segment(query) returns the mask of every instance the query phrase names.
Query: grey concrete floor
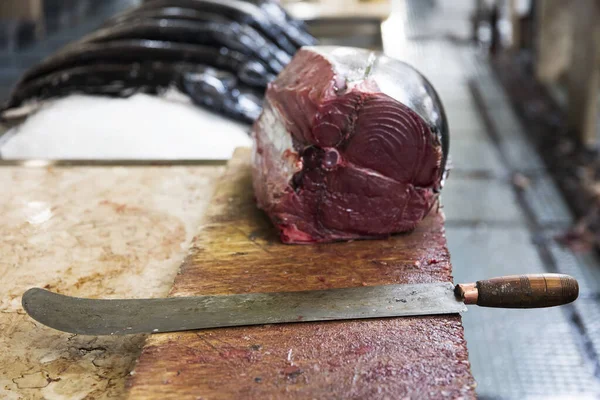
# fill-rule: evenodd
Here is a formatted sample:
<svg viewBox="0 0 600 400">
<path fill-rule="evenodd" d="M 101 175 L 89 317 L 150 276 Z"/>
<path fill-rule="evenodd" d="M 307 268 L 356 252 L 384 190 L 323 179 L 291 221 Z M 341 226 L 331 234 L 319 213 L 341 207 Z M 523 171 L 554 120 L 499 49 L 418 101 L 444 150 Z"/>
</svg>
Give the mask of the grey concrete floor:
<svg viewBox="0 0 600 400">
<path fill-rule="evenodd" d="M 480 73 L 467 76 L 472 93 L 481 101 L 476 106 L 477 118 L 463 113 L 463 119 L 473 119 L 473 124 L 484 124 L 478 138 L 471 131 L 464 140 L 460 128 L 451 132 L 462 143 L 451 150 L 455 167 L 454 180 L 450 179 L 443 197 L 447 218 L 447 232 L 456 281 L 470 281 L 498 275 L 547 272 L 565 272 L 577 277 L 582 283 L 582 298 L 576 304 L 556 309 L 519 310 L 472 309 L 463 317 L 473 373 L 478 383 L 478 392 L 482 398 L 514 399 L 577 398 L 598 398 L 600 391 L 598 376 L 597 317 L 600 264 L 594 255 L 576 255 L 558 246 L 553 239 L 554 234 L 572 224 L 572 217 L 559 192 L 527 138 L 527 134 L 515 116 L 508 101 L 488 84 L 496 78 L 490 73 L 481 73 L 486 62 L 468 50 L 456 49 L 463 63 L 483 63 Z M 513 187 L 511 178 L 517 172 L 529 178 L 531 183 L 525 188 Z M 494 162 L 493 174 L 482 174 L 491 169 L 490 157 L 500 161 L 500 167 Z M 486 156 L 472 155 L 481 151 L 483 145 Z M 458 125 L 470 125 L 466 120 Z"/>
<path fill-rule="evenodd" d="M 600 388 L 598 356 L 600 352 L 600 263 L 596 256 L 576 254 L 560 247 L 553 239 L 556 233 L 568 227 L 574 219 L 542 162 L 483 55 L 468 42 L 470 2 L 409 0 L 395 3 L 406 13 L 406 42 L 401 52 L 403 58 L 423 72 L 438 90 L 446 108 L 451 132 L 450 151 L 453 169 L 442 193 L 448 239 L 456 282 L 469 282 L 501 275 L 549 272 L 569 273 L 581 281 L 581 297 L 575 304 L 558 308 L 534 310 L 508 310 L 471 307 L 463 317 L 473 374 L 478 383 L 477 392 L 481 399 L 595 399 L 600 397 Z M 524 188 L 514 187 L 512 178 L 517 173 L 527 177 L 531 183 Z M 396 51 L 391 40 L 384 50 L 392 55 Z"/>
</svg>

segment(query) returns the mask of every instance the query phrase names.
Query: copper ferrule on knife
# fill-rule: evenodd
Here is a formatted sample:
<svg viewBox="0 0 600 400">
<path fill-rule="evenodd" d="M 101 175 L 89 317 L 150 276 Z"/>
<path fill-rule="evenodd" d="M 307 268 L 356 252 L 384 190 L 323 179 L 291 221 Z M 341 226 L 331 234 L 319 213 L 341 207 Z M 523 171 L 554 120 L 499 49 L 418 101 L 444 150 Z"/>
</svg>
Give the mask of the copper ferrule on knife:
<svg viewBox="0 0 600 400">
<path fill-rule="evenodd" d="M 470 283 L 466 284 L 457 284 L 455 290 L 455 294 L 466 304 L 477 304 L 479 294 L 476 283 Z"/>
</svg>

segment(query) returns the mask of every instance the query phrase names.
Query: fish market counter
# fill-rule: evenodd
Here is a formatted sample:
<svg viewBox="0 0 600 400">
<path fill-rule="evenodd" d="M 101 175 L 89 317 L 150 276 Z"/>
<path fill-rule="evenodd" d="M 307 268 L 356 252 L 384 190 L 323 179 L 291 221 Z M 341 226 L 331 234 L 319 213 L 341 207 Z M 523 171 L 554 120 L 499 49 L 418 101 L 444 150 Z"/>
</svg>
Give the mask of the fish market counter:
<svg viewBox="0 0 600 400">
<path fill-rule="evenodd" d="M 43 399 L 124 398 L 126 381 L 145 340 L 145 335 L 126 337 L 81 337 L 55 331 L 36 323 L 25 314 L 21 306 L 21 296 L 29 287 L 44 287 L 56 292 L 78 296 L 111 298 L 120 297 L 161 297 L 167 294 L 212 194 L 215 182 L 223 171 L 223 166 L 188 165 L 184 166 L 19 166 L 1 165 L 0 170 L 0 207 L 2 240 L 0 244 L 0 280 L 0 399 Z"/>
<path fill-rule="evenodd" d="M 255 207 L 250 183 L 249 152 L 241 149 L 227 165 L 116 165 L 0 166 L 2 233 L 0 270 L 3 275 L 0 322 L 0 398 L 56 399 L 67 398 L 194 399 L 240 398 L 475 398 L 474 388 L 460 316 L 454 315 L 292 324 L 218 329 L 147 336 L 87 337 L 62 333 L 38 324 L 25 315 L 19 299 L 29 287 L 43 287 L 66 295 L 99 298 L 134 298 L 302 290 L 403 283 L 451 281 L 451 268 L 441 212 L 432 212 L 413 233 L 384 240 L 309 246 L 282 245 L 267 219 Z"/>
</svg>

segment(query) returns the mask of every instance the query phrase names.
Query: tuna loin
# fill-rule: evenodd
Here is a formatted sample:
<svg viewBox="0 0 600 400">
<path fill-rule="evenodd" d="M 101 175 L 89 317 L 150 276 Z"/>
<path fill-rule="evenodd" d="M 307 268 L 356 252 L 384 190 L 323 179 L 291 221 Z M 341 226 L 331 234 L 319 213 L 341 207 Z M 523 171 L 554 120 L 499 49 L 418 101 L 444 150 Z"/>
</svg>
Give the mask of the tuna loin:
<svg viewBox="0 0 600 400">
<path fill-rule="evenodd" d="M 432 85 L 419 73 L 408 65 L 379 53 L 354 48 L 317 46 L 302 48 L 276 80 L 269 85 L 263 112 L 254 127 L 253 180 L 258 206 L 267 213 L 280 232 L 281 240 L 286 243 L 304 243 L 384 237 L 390 234 L 412 230 L 434 206 L 443 183 L 448 145 L 448 127 L 442 104 Z"/>
</svg>

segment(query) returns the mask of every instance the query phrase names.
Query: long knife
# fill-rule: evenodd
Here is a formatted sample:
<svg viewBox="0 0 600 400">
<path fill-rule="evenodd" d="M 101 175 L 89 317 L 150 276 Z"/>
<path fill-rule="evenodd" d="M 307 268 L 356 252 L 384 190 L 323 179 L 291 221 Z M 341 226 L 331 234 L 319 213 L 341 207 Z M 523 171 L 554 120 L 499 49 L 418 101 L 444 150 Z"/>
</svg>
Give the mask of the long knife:
<svg viewBox="0 0 600 400">
<path fill-rule="evenodd" d="M 460 313 L 467 310 L 467 304 L 489 307 L 514 308 L 538 308 L 564 305 L 577 299 L 579 290 L 577 281 L 568 275 L 556 274 L 539 274 L 501 277 L 469 284 L 434 283 L 426 284 L 406 284 L 309 291 L 164 298 L 156 299 L 88 299 L 65 296 L 42 289 L 34 288 L 27 291 L 22 298 L 23 307 L 33 319 L 56 330 L 83 335 L 118 335 L 182 331 L 224 327 L 303 322 L 447 314 Z"/>
</svg>

